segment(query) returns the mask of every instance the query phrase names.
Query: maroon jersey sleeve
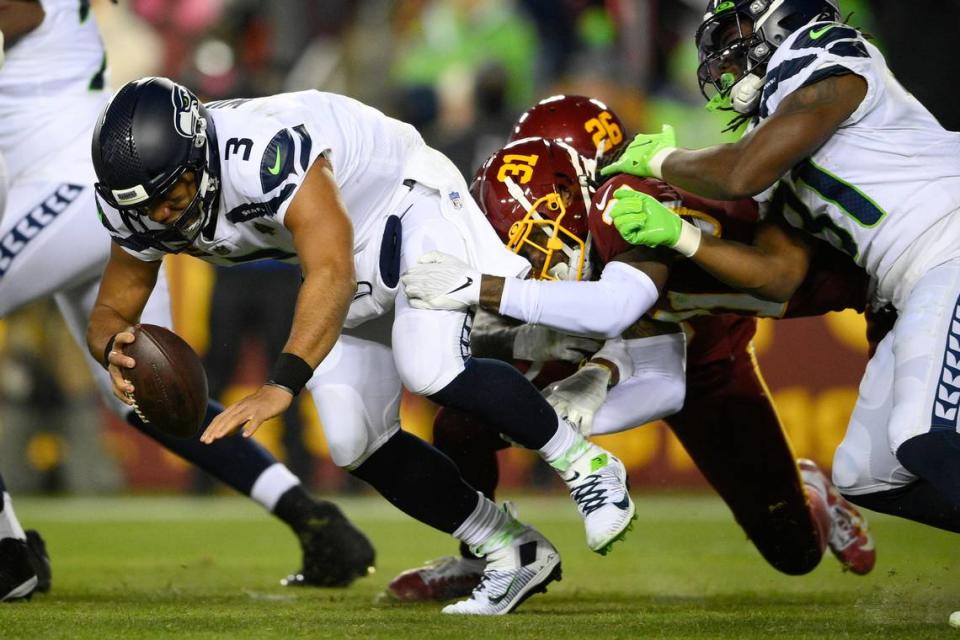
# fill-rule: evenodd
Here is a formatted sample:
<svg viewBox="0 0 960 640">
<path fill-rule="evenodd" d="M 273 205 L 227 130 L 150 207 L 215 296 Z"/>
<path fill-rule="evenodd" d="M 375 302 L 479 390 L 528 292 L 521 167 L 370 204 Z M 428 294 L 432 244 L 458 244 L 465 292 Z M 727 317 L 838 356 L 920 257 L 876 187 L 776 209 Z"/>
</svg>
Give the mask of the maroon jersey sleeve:
<svg viewBox="0 0 960 640">
<path fill-rule="evenodd" d="M 869 284 L 869 279 L 865 271 L 854 263 L 851 258 L 822 241 L 816 239 L 814 252 L 806 277 L 789 301 L 783 317 L 798 317 L 822 315 L 829 312 L 847 309 L 864 310 Z"/>
<path fill-rule="evenodd" d="M 604 183 L 593 196 L 588 217 L 588 225 L 592 240 L 594 257 L 604 265 L 617 256 L 629 250 L 633 246 L 623 239 L 609 218 L 604 218 L 604 212 L 610 205 L 615 191 L 622 186 L 629 186 L 635 190 L 652 195 L 662 202 L 678 206 L 681 200 L 678 192 L 666 183 L 659 180 L 639 178 L 620 173 Z"/>
</svg>

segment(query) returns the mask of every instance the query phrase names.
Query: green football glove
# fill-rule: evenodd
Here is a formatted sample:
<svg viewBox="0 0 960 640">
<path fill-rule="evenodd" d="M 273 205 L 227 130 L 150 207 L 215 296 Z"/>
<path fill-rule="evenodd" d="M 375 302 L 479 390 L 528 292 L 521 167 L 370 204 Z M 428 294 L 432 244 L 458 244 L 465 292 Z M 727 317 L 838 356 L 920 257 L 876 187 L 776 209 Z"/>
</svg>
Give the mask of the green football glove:
<svg viewBox="0 0 960 640">
<path fill-rule="evenodd" d="M 675 212 L 650 195 L 625 186 L 616 190 L 613 195 L 616 202 L 606 211 L 621 236 L 628 242 L 635 245 L 643 245 L 651 247 L 664 246 L 671 248 L 688 257 L 692 256 L 699 248 L 701 232 L 699 228 L 685 221 Z"/>
<path fill-rule="evenodd" d="M 633 140 L 618 160 L 605 167 L 601 171 L 601 176 L 608 176 L 617 173 L 625 173 L 641 177 L 649 177 L 662 178 L 662 165 L 667 156 L 676 150 L 676 137 L 672 125 L 663 125 L 662 132 L 658 134 L 637 134 Z"/>
</svg>

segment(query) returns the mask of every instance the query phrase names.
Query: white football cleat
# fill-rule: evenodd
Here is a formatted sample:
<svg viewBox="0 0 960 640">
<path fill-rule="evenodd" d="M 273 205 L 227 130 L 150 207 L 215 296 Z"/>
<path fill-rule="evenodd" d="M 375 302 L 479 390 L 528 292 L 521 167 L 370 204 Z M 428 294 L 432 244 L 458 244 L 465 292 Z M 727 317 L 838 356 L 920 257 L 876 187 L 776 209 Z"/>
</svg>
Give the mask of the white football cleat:
<svg viewBox="0 0 960 640">
<path fill-rule="evenodd" d="M 591 445 L 589 450 L 575 461 L 566 472 L 563 478 L 584 520 L 589 549 L 606 556 L 614 543 L 623 539 L 632 528 L 632 523 L 636 516 L 636 508 L 629 494 L 626 470 L 622 462 L 612 454 L 595 445 Z"/>
<path fill-rule="evenodd" d="M 526 526 L 506 545 L 487 554 L 487 564 L 479 584 L 468 599 L 443 607 L 443 613 L 458 615 L 503 615 L 509 613 L 528 598 L 537 593 L 545 593 L 548 583 L 561 580 L 562 571 L 559 553 L 545 537 L 531 527 Z"/>
</svg>

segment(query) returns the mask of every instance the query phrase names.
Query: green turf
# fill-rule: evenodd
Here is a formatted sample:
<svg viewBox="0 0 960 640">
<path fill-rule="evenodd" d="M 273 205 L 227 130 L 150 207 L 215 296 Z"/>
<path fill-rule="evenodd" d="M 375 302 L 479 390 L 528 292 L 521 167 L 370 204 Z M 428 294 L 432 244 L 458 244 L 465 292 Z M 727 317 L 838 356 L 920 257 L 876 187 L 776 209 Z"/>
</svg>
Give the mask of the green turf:
<svg viewBox="0 0 960 640">
<path fill-rule="evenodd" d="M 947 626 L 948 615 L 960 606 L 960 545 L 956 536 L 900 520 L 871 515 L 880 558 L 873 574 L 864 578 L 842 573 L 831 557 L 809 576 L 794 579 L 776 573 L 761 560 L 716 498 L 640 496 L 636 529 L 605 558 L 587 551 L 578 517 L 568 499 L 527 497 L 516 500 L 523 518 L 538 525 L 563 553 L 564 580 L 524 604 L 517 613 L 498 619 L 452 618 L 440 615 L 438 605 L 384 606 L 373 603 L 377 592 L 400 570 L 454 550 L 447 538 L 408 520 L 376 498 L 340 500 L 348 512 L 369 534 L 378 548 L 378 572 L 346 590 L 289 590 L 276 584 L 298 562 L 295 539 L 282 527 L 245 500 L 229 498 L 20 499 L 15 503 L 22 523 L 40 529 L 48 541 L 54 565 L 54 591 L 28 602 L 0 606 L 0 638 L 329 638 L 520 638 L 598 640 L 602 638 L 752 638 L 756 637 L 839 638 L 960 638 L 960 630 Z"/>
</svg>

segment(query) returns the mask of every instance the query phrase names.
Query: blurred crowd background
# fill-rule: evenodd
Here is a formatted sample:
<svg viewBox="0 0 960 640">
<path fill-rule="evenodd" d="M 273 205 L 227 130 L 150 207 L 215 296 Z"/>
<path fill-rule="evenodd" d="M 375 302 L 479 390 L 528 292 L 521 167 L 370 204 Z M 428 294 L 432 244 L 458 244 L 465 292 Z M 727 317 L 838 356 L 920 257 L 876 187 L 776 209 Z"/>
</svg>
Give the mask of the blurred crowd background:
<svg viewBox="0 0 960 640">
<path fill-rule="evenodd" d="M 313 88 L 351 95 L 417 127 L 429 143 L 449 155 L 469 178 L 488 155 L 504 143 L 517 116 L 540 99 L 560 92 L 598 97 L 615 110 L 631 131 L 658 130 L 663 122 L 676 125 L 681 144 L 694 147 L 719 142 L 727 115 L 706 113 L 696 82 L 697 58 L 693 40 L 706 0 L 122 0 L 117 4 L 93 0 L 112 68 L 112 86 L 146 75 L 164 75 L 183 81 L 205 99 L 257 96 Z M 0 321 L 0 467 L 13 492 L 100 493 L 134 490 L 211 491 L 212 483 L 103 411 L 88 373 L 51 304 L 38 303 Z M 199 261 L 178 257 L 167 264 L 173 290 L 176 328 L 205 358 L 212 394 L 227 403 L 256 387 L 285 341 L 292 311 L 300 276 L 295 268 L 270 262 L 218 271 Z M 797 452 L 827 466 L 844 431 L 866 356 L 863 320 L 855 314 L 836 314 L 819 320 L 762 322 L 755 344 L 759 358 Z M 873 35 L 900 80 L 931 109 L 948 129 L 960 130 L 956 82 L 944 72 L 952 67 L 951 27 L 960 24 L 960 0 L 840 0 L 850 22 Z M 329 463 L 321 431 L 307 393 L 296 407 L 257 436 L 310 485 L 322 491 L 355 490 L 348 477 Z M 702 483 L 682 449 L 661 424 L 603 439 L 632 469 L 635 488 L 699 488 Z M 554 486 L 526 451 L 505 451 L 504 480 L 516 487 Z M 404 427 L 429 437 L 433 407 L 423 399 L 407 397 L 403 409 Z"/>
</svg>

